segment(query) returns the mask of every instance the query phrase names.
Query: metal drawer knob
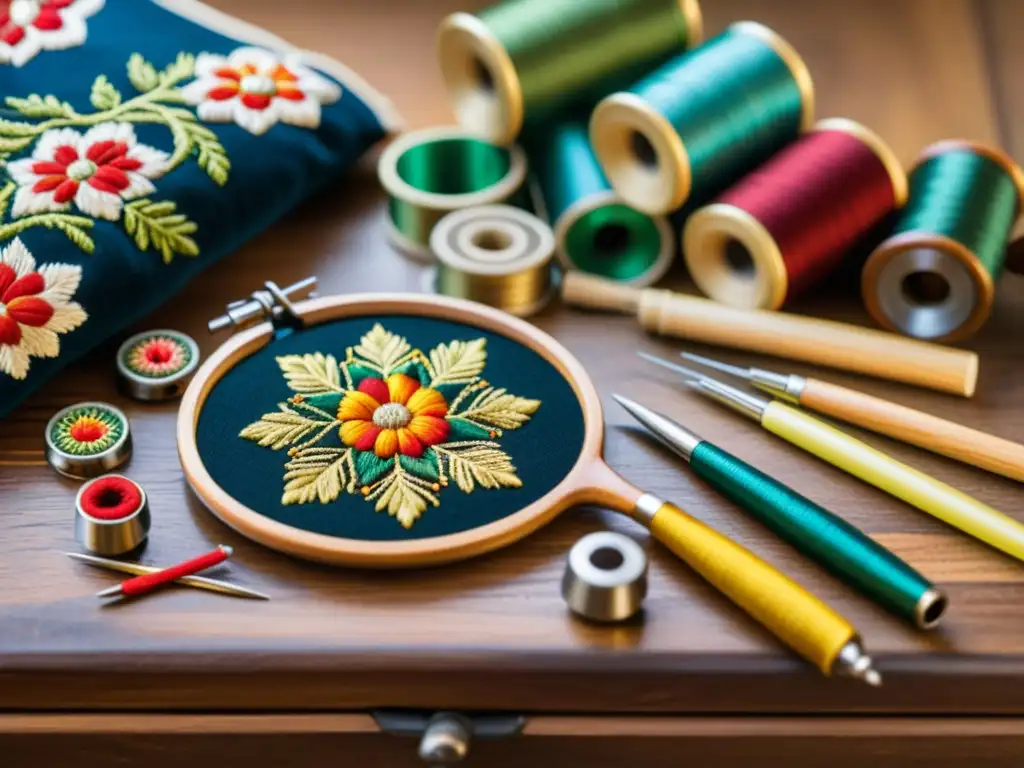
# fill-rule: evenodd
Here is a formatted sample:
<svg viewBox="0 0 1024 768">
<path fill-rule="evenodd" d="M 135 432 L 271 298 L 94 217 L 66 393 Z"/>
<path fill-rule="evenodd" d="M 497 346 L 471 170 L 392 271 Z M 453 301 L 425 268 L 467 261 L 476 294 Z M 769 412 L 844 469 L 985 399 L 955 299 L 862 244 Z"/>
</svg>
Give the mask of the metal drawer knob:
<svg viewBox="0 0 1024 768">
<path fill-rule="evenodd" d="M 421 739 L 419 747 L 419 755 L 422 760 L 431 765 L 450 765 L 461 762 L 468 755 L 472 734 L 471 726 L 461 717 L 453 713 L 437 713 L 428 723 Z"/>
</svg>

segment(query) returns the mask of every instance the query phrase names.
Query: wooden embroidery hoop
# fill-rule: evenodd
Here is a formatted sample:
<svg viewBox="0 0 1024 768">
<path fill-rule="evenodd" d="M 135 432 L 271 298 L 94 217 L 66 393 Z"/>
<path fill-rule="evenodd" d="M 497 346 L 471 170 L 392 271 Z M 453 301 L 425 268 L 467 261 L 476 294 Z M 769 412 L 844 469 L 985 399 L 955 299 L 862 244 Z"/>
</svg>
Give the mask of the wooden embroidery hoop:
<svg viewBox="0 0 1024 768">
<path fill-rule="evenodd" d="M 317 298 L 295 303 L 294 310 L 307 327 L 343 318 L 380 315 L 406 315 L 435 318 L 463 323 L 504 336 L 533 350 L 558 370 L 572 388 L 583 411 L 585 431 L 582 452 L 570 472 L 547 494 L 516 512 L 494 522 L 454 534 L 406 541 L 369 541 L 335 537 L 299 529 L 271 519 L 237 501 L 213 480 L 200 457 L 195 434 L 204 403 L 215 386 L 233 367 L 273 341 L 274 325 L 268 321 L 232 336 L 201 366 L 185 394 L 178 415 L 177 436 L 179 455 L 186 479 L 197 496 L 219 519 L 243 535 L 270 548 L 305 559 L 339 565 L 381 568 L 398 568 L 442 564 L 472 557 L 512 544 L 545 525 L 565 509 L 581 504 L 595 504 L 629 515 L 644 492 L 623 480 L 603 461 L 602 453 L 604 430 L 600 398 L 584 367 L 556 340 L 526 322 L 485 306 L 453 298 L 399 294 L 363 294 Z"/>
</svg>

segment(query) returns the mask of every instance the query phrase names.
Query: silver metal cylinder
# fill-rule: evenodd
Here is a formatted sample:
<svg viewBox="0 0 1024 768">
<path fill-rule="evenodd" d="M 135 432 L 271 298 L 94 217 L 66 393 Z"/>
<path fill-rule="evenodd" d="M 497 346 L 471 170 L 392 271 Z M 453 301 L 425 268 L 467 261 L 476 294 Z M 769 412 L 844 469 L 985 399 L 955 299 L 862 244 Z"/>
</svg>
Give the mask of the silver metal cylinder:
<svg viewBox="0 0 1024 768">
<path fill-rule="evenodd" d="M 171 330 L 156 330 L 138 334 L 126 340 L 121 346 L 117 354 L 117 367 L 121 389 L 132 398 L 142 401 L 163 401 L 177 398 L 183 394 L 200 361 L 200 350 L 195 340 L 183 333 Z"/>
<path fill-rule="evenodd" d="M 570 551 L 562 584 L 562 594 L 570 609 L 580 617 L 599 622 L 613 622 L 626 620 L 639 612 L 647 592 L 647 558 L 643 549 L 633 540 L 621 534 L 608 531 L 589 534 L 578 541 Z"/>
<path fill-rule="evenodd" d="M 95 402 L 84 402 L 63 409 L 52 417 L 45 430 L 46 458 L 51 467 L 60 474 L 77 479 L 87 479 L 97 477 L 118 468 L 128 461 L 132 452 L 132 443 L 129 420 L 121 410 L 107 403 Z"/>
<path fill-rule="evenodd" d="M 77 541 L 90 552 L 107 557 L 117 556 L 135 550 L 147 538 L 151 523 L 147 495 L 140 485 L 120 475 L 106 475 L 87 482 L 80 488 L 76 498 L 75 532 Z"/>
</svg>

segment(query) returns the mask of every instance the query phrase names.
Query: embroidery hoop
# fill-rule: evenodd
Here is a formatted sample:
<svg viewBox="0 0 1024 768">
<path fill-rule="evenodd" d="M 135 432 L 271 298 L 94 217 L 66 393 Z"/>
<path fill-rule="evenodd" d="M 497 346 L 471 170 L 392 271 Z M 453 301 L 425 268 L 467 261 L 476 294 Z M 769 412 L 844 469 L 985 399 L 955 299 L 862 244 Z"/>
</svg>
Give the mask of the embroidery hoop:
<svg viewBox="0 0 1024 768">
<path fill-rule="evenodd" d="M 196 431 L 205 401 L 218 382 L 237 364 L 267 346 L 274 338 L 274 324 L 266 322 L 238 333 L 224 343 L 199 369 L 183 398 L 176 427 L 179 455 L 186 479 L 200 500 L 216 517 L 246 537 L 265 546 L 304 559 L 339 565 L 381 568 L 399 568 L 441 564 L 470 558 L 514 543 L 545 525 L 566 509 L 583 504 L 598 505 L 625 514 L 636 515 L 637 502 L 645 493 L 616 474 L 602 459 L 604 428 L 600 397 L 584 367 L 553 338 L 524 321 L 485 306 L 458 299 L 402 294 L 364 294 L 315 298 L 293 304 L 294 310 L 308 327 L 348 317 L 380 315 L 407 315 L 459 322 L 502 335 L 536 352 L 564 377 L 578 399 L 584 418 L 584 443 L 572 470 L 549 492 L 516 512 L 489 524 L 448 535 L 404 541 L 373 541 L 335 537 L 288 526 L 269 518 L 237 501 L 214 481 L 204 465 L 198 449 Z"/>
</svg>

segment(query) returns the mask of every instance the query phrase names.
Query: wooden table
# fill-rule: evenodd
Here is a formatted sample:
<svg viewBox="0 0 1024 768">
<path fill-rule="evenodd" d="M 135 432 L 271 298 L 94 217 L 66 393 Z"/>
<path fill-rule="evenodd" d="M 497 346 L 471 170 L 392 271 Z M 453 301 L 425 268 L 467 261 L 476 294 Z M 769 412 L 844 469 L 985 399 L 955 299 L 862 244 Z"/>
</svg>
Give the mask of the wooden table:
<svg viewBox="0 0 1024 768">
<path fill-rule="evenodd" d="M 630 318 L 590 315 L 553 305 L 534 320 L 576 354 L 595 378 L 607 408 L 607 459 L 625 477 L 687 508 L 814 589 L 860 627 L 887 681 L 882 691 L 823 678 L 654 545 L 650 591 L 643 619 L 611 630 L 569 620 L 557 589 L 566 551 L 582 533 L 611 527 L 648 541 L 632 523 L 597 509 L 579 510 L 506 551 L 448 568 L 405 573 L 360 573 L 296 562 L 240 538 L 211 516 L 187 490 L 172 438 L 177 406 L 135 404 L 115 394 L 113 341 L 73 367 L 0 425 L 0 452 L 41 448 L 44 423 L 60 406 L 86 399 L 110 400 L 130 413 L 136 451 L 128 472 L 150 492 L 155 523 L 145 561 L 170 563 L 224 541 L 236 547 L 231 578 L 274 595 L 267 605 L 228 600 L 190 590 L 171 590 L 119 610 L 102 611 L 92 594 L 115 579 L 71 562 L 59 552 L 76 549 L 71 522 L 76 483 L 58 478 L 45 466 L 0 470 L 0 765 L 9 766 L 126 764 L 177 765 L 183 756 L 205 765 L 230 757 L 232 765 L 415 765 L 415 741 L 382 735 L 368 711 L 393 708 L 491 710 L 530 714 L 523 738 L 479 745 L 475 765 L 573 764 L 713 765 L 746 764 L 829 765 L 1020 765 L 1024 751 L 1024 568 L 684 392 L 671 378 L 636 361 L 635 349 L 668 355 L 678 345 L 642 335 Z M 879 131 L 907 163 L 927 142 L 951 136 L 998 142 L 1024 154 L 1024 92 L 1015 80 L 1024 65 L 1024 6 L 1016 0 L 867 0 L 854 4 L 832 0 L 707 0 L 704 11 L 712 35 L 734 19 L 755 18 L 779 30 L 805 55 L 818 85 L 820 116 L 852 116 Z M 629 392 L 849 518 L 948 588 L 953 604 L 943 631 L 925 636 L 905 627 L 780 543 L 634 431 L 609 395 Z M 421 290 L 421 268 L 393 253 L 384 240 L 383 199 L 369 161 L 260 238 L 209 271 L 137 328 L 174 327 L 196 336 L 207 355 L 220 343 L 205 333 L 206 320 L 268 279 L 286 282 L 317 273 L 324 291 Z M 304 46 L 335 54 L 392 97 L 413 127 L 452 122 L 433 58 L 433 29 L 442 15 L 467 3 L 454 0 L 377 0 L 373 2 L 218 0 L 215 4 Z M 969 345 L 982 355 L 980 391 L 971 402 L 836 373 L 827 377 L 1019 441 L 1024 435 L 1024 279 L 1003 282 L 993 320 Z M 868 441 L 1023 520 L 1021 486 L 881 438 Z M 798 311 L 867 323 L 855 300 L 805 302 Z M 722 358 L 807 373 L 810 368 L 723 352 Z"/>
</svg>

